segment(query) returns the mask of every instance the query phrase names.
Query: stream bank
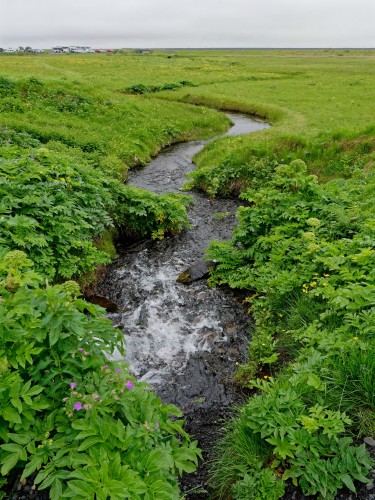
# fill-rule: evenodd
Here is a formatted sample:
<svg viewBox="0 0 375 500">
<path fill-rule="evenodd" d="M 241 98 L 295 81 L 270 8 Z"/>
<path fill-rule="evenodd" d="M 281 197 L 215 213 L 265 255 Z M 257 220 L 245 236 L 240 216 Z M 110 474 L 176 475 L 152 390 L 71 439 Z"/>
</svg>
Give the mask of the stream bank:
<svg viewBox="0 0 375 500">
<path fill-rule="evenodd" d="M 235 212 L 240 204 L 239 200 L 223 199 L 211 200 L 199 193 L 188 193 L 193 197 L 193 203 L 188 212 L 191 228 L 176 236 L 159 241 L 147 241 L 135 244 L 109 266 L 98 283 L 96 292 L 119 305 L 119 310 L 108 315 L 123 331 L 126 340 L 127 362 L 138 379 L 149 382 L 164 402 L 173 403 L 181 408 L 187 421 L 187 431 L 200 441 L 205 463 L 209 460 L 211 447 L 222 426 L 223 420 L 228 418 L 234 406 L 241 402 L 242 396 L 231 380 L 237 364 L 245 361 L 251 322 L 239 296 L 227 290 L 209 288 L 205 279 L 198 279 L 187 286 L 176 281 L 179 275 L 202 259 L 205 249 L 213 239 L 224 241 L 229 239 L 236 224 Z M 186 174 L 195 169 L 192 158 L 208 141 L 194 141 L 174 145 L 165 149 L 145 168 L 131 173 L 128 184 L 157 193 L 178 192 L 184 183 Z M 185 498 L 206 498 L 206 472 L 203 465 L 195 474 L 186 476 L 181 485 L 183 491 L 191 491 Z M 240 114 L 227 113 L 234 125 L 226 135 L 235 135 L 253 132 L 267 128 L 267 124 Z M 114 357 L 121 359 L 118 352 Z"/>
</svg>

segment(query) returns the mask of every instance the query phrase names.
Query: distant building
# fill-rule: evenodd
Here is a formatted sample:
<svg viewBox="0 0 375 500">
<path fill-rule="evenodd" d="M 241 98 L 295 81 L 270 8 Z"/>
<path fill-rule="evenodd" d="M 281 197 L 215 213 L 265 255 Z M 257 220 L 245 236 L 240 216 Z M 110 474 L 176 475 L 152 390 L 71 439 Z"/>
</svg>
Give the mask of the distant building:
<svg viewBox="0 0 375 500">
<path fill-rule="evenodd" d="M 57 47 L 52 47 L 53 54 L 54 53 L 69 53 L 69 47 L 65 46 L 55 46 Z"/>
<path fill-rule="evenodd" d="M 95 52 L 88 46 L 55 46 L 57 47 L 52 47 L 52 51 L 55 53 L 90 53 Z"/>
<path fill-rule="evenodd" d="M 91 47 L 87 46 L 70 46 L 69 49 L 70 53 L 88 53 L 90 50 L 91 52 Z"/>
</svg>

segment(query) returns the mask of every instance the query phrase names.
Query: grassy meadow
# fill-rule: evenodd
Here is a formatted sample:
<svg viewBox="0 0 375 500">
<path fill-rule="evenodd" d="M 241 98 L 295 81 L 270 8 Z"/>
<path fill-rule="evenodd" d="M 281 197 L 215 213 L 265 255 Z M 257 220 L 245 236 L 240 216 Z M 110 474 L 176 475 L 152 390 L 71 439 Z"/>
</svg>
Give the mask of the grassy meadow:
<svg viewBox="0 0 375 500">
<path fill-rule="evenodd" d="M 238 225 L 230 242 L 212 242 L 206 256 L 217 263 L 210 276 L 211 286 L 225 285 L 242 291 L 255 325 L 249 340 L 248 360 L 237 372 L 235 381 L 253 394 L 226 425 L 211 465 L 210 498 L 271 500 L 283 497 L 287 483 L 297 485 L 304 494 L 332 500 L 341 487 L 353 492 L 366 482 L 372 463 L 362 439 L 375 435 L 374 359 L 375 299 L 375 169 L 375 51 L 354 50 L 202 51 L 156 51 L 152 53 L 0 55 L 0 333 L 0 438 L 1 486 L 6 495 L 9 474 L 16 470 L 25 478 L 36 472 L 35 484 L 49 489 L 51 498 L 180 499 L 177 476 L 195 469 L 201 452 L 182 428 L 179 409 L 166 406 L 130 375 L 126 366 L 108 362 L 102 352 L 110 353 L 120 340 L 118 333 L 103 316 L 103 310 L 80 299 L 80 289 L 95 279 L 95 271 L 114 257 L 117 236 L 162 238 L 187 228 L 186 195 L 156 195 L 126 185 L 127 170 L 145 163 L 163 147 L 174 142 L 217 136 L 229 127 L 229 119 L 218 110 L 240 111 L 268 121 L 273 127 L 250 135 L 217 138 L 195 157 L 196 168 L 186 186 L 214 196 L 240 197 L 245 203 L 238 211 Z"/>
</svg>

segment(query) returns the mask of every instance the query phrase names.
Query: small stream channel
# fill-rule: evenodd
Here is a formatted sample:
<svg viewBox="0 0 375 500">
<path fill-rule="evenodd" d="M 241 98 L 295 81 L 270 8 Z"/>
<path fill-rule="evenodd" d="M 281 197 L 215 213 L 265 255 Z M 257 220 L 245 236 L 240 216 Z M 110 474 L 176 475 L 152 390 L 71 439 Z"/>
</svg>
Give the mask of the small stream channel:
<svg viewBox="0 0 375 500">
<path fill-rule="evenodd" d="M 120 325 L 126 339 L 127 360 L 133 373 L 140 379 L 149 382 L 165 402 L 176 404 L 183 410 L 187 418 L 189 432 L 198 437 L 203 451 L 213 438 L 213 433 L 220 424 L 220 420 L 240 398 L 231 380 L 237 362 L 241 363 L 244 359 L 250 328 L 249 318 L 244 311 L 241 301 L 228 291 L 208 288 L 206 280 L 195 281 L 188 286 L 175 281 L 179 274 L 201 259 L 205 249 L 213 238 L 222 241 L 229 239 L 236 224 L 235 212 L 240 203 L 236 200 L 210 200 L 199 193 L 191 193 L 194 202 L 189 211 L 191 229 L 177 236 L 159 241 L 148 241 L 134 245 L 108 267 L 97 288 L 98 293 L 107 297 L 119 305 L 118 312 L 109 314 L 115 325 Z M 128 184 L 157 193 L 178 192 L 186 180 L 185 175 L 196 168 L 191 159 L 208 141 L 193 141 L 174 145 L 165 149 L 143 169 L 132 172 Z M 234 124 L 226 135 L 236 135 L 254 132 L 267 128 L 267 124 L 240 114 L 227 113 Z"/>
</svg>

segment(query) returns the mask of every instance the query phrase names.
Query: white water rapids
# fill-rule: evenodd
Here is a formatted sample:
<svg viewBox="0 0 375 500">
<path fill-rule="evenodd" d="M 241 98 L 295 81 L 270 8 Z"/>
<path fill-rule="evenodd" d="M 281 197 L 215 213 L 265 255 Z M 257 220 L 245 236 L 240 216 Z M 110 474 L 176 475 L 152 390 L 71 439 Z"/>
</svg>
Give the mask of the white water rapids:
<svg viewBox="0 0 375 500">
<path fill-rule="evenodd" d="M 164 399 L 182 405 L 198 399 L 205 401 L 228 401 L 227 388 L 236 361 L 242 361 L 246 348 L 246 340 L 250 329 L 249 320 L 240 301 L 230 294 L 220 289 L 209 289 L 205 280 L 197 281 L 188 286 L 176 282 L 177 276 L 201 257 L 211 239 L 225 240 L 230 238 L 231 232 L 236 223 L 235 213 L 240 202 L 233 200 L 217 200 L 212 204 L 205 196 L 194 194 L 194 205 L 189 211 L 191 229 L 175 237 L 156 242 L 149 241 L 135 246 L 118 259 L 109 267 L 103 280 L 99 285 L 99 291 L 121 306 L 119 312 L 110 315 L 115 324 L 121 325 L 126 339 L 126 360 L 137 377 L 154 385 Z M 191 157 L 209 141 L 194 141 L 173 146 L 166 149 L 144 169 L 132 173 L 129 184 L 156 192 L 177 192 L 184 182 L 186 173 L 194 169 Z M 243 115 L 228 114 L 235 124 L 227 134 L 234 135 L 252 132 L 266 128 L 266 124 L 251 119 Z"/>
</svg>

